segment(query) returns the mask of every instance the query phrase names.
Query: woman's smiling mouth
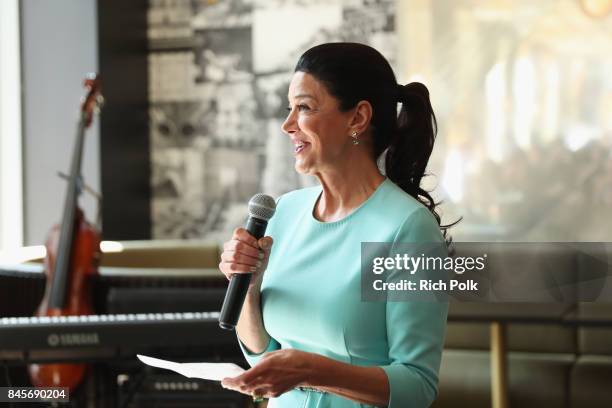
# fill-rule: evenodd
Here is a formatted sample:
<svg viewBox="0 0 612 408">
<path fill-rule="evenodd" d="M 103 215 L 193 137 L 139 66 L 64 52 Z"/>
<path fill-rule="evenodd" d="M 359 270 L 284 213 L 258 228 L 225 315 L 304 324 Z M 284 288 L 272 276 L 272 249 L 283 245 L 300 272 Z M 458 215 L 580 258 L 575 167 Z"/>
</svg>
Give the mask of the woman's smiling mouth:
<svg viewBox="0 0 612 408">
<path fill-rule="evenodd" d="M 297 155 L 310 145 L 310 143 L 302 141 L 297 141 L 295 142 L 294 143 L 294 154 Z"/>
</svg>

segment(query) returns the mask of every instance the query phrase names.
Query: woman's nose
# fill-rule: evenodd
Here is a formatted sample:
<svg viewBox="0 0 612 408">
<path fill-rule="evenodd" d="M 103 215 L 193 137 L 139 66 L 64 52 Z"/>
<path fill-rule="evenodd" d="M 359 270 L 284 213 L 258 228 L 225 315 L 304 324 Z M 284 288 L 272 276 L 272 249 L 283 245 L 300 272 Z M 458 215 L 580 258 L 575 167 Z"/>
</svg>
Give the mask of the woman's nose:
<svg viewBox="0 0 612 408">
<path fill-rule="evenodd" d="M 289 113 L 286 119 L 281 126 L 282 131 L 287 134 L 289 135 L 297 131 L 297 122 L 295 116 L 296 116 L 293 109 L 289 112 Z"/>
</svg>

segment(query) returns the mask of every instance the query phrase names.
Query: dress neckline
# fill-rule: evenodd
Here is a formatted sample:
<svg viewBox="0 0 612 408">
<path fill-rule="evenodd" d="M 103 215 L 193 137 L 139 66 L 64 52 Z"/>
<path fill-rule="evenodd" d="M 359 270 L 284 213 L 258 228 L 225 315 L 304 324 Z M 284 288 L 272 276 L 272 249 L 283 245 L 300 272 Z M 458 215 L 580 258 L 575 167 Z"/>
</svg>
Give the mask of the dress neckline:
<svg viewBox="0 0 612 408">
<path fill-rule="evenodd" d="M 310 204 L 309 209 L 310 207 L 309 217 L 312 222 L 317 225 L 328 227 L 330 227 L 346 223 L 370 203 L 376 197 L 386 184 L 391 183 L 388 177 L 385 177 L 368 198 L 344 217 L 338 220 L 332 221 L 327 222 L 318 220 L 314 215 L 315 206 L 321 196 L 323 191 L 322 186 L 318 189 L 318 193 L 313 197 L 315 197 L 314 201 Z"/>
</svg>

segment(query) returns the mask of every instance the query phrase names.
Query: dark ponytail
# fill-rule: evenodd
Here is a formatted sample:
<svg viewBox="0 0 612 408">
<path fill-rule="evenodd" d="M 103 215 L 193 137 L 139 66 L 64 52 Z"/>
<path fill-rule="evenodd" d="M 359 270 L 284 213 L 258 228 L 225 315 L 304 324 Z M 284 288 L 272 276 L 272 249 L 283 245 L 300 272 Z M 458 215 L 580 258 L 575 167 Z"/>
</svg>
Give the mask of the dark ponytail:
<svg viewBox="0 0 612 408">
<path fill-rule="evenodd" d="M 456 221 L 449 225 L 442 225 L 440 216 L 436 210 L 437 204 L 429 193 L 421 187 L 421 181 L 425 174 L 426 167 L 432 152 L 437 132 L 437 121 L 430 100 L 429 91 L 424 84 L 417 82 L 412 82 L 406 85 L 397 85 L 397 99 L 402 105 L 397 121 L 397 129 L 387 149 L 385 157 L 385 171 L 387 176 L 401 188 L 428 208 L 439 224 L 444 237 L 450 245 L 451 239 L 447 234 L 448 229 L 460 221 Z"/>
<path fill-rule="evenodd" d="M 437 130 L 437 124 L 430 101 L 428 89 L 423 84 L 416 82 L 403 86 L 397 84 L 393 71 L 387 60 L 373 48 L 359 43 L 326 43 L 311 48 L 300 57 L 295 70 L 311 74 L 325 85 L 329 93 L 338 99 L 341 111 L 346 111 L 354 108 L 360 100 L 368 101 L 372 107 L 371 129 L 374 161 L 384 154 L 386 176 L 403 190 L 427 207 L 436 219 L 445 238 L 450 245 L 451 239 L 447 235 L 447 230 L 458 222 L 448 225 L 441 225 L 441 219 L 436 210 L 437 204 L 428 192 L 421 188 L 420 184 L 433 148 Z M 397 108 L 399 101 L 402 106 L 398 117 Z"/>
</svg>

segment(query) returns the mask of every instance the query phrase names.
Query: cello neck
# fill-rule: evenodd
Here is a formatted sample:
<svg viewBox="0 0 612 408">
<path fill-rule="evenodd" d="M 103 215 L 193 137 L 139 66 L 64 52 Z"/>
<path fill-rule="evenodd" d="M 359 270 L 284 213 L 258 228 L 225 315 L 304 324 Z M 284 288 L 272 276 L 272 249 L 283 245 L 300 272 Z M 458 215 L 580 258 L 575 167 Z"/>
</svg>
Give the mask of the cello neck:
<svg viewBox="0 0 612 408">
<path fill-rule="evenodd" d="M 58 246 L 49 299 L 49 308 L 61 309 L 65 306 L 67 288 L 69 279 L 73 245 L 77 224 L 76 220 L 78 214 L 77 205 L 82 183 L 81 168 L 85 131 L 91 125 L 93 113 L 100 99 L 100 83 L 97 77 L 85 79 L 85 85 L 89 90 L 82 104 L 80 118 L 78 123 L 75 144 L 73 151 L 66 195 L 64 205 Z"/>
</svg>

